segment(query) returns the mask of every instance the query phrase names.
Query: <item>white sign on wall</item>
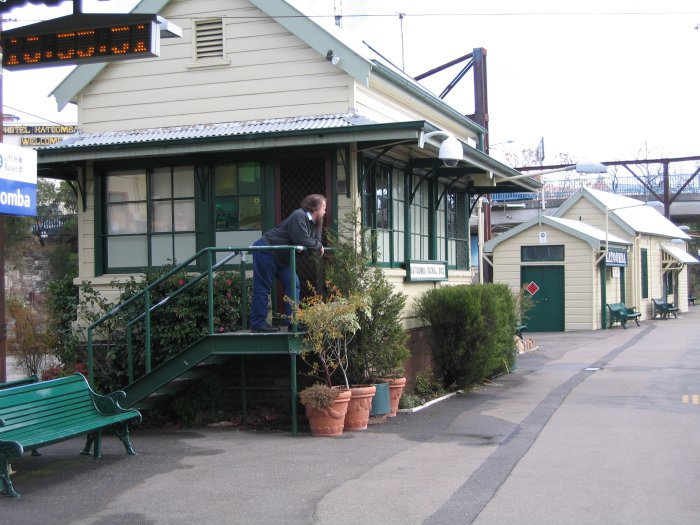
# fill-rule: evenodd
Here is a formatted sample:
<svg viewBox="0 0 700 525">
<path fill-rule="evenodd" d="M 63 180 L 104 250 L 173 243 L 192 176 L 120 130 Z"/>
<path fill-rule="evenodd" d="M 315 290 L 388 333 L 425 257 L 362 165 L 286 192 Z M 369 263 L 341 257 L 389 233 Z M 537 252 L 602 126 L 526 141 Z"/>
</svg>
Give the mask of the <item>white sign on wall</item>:
<svg viewBox="0 0 700 525">
<path fill-rule="evenodd" d="M 547 233 L 546 231 L 542 231 L 540 232 L 539 233 L 539 243 L 542 244 L 547 244 Z"/>
<path fill-rule="evenodd" d="M 37 155 L 36 151 L 0 143 L 0 214 L 30 216 L 36 216 Z"/>
</svg>

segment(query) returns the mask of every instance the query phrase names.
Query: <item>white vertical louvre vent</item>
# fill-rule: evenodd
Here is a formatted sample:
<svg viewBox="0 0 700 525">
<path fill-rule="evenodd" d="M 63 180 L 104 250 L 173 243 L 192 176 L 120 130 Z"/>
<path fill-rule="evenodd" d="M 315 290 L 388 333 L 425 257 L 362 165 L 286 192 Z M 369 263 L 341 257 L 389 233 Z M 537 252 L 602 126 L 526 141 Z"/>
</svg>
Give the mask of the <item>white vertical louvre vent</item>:
<svg viewBox="0 0 700 525">
<path fill-rule="evenodd" d="M 223 23 L 221 19 L 209 19 L 205 20 L 199 20 L 195 21 L 195 60 L 222 60 L 225 58 L 224 49 L 224 44 Z"/>
</svg>

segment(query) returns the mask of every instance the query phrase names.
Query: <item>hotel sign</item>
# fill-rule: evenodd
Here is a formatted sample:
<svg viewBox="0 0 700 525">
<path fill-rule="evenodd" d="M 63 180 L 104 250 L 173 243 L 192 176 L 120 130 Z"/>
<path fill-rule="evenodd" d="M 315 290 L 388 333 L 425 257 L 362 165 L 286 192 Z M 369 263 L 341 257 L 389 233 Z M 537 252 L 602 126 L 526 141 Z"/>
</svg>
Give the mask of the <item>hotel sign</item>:
<svg viewBox="0 0 700 525">
<path fill-rule="evenodd" d="M 621 267 L 627 267 L 627 250 L 608 250 L 606 256 L 606 266 Z"/>
<path fill-rule="evenodd" d="M 447 263 L 444 261 L 409 261 L 407 268 L 407 281 L 440 281 L 447 280 Z"/>
</svg>

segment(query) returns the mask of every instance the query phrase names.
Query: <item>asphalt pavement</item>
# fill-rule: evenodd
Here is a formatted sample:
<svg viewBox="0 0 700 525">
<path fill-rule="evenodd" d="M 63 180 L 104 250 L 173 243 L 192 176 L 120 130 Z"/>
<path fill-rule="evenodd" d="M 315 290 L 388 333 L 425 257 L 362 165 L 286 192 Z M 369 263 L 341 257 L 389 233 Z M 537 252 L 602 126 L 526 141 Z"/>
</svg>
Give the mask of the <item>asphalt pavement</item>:
<svg viewBox="0 0 700 525">
<path fill-rule="evenodd" d="M 122 444 L 113 436 L 103 437 L 103 456 L 98 459 L 79 455 L 84 440 L 76 439 L 43 448 L 41 458 L 27 455 L 12 463 L 14 486 L 21 498 L 0 497 L 0 522 L 16 524 L 312 524 L 498 523 L 498 508 L 489 505 L 508 488 L 507 481 L 535 448 L 545 428 L 570 397 L 598 371 L 605 369 L 631 349 L 652 354 L 665 350 L 659 346 L 691 348 L 697 339 L 698 310 L 690 305 L 690 311 L 668 321 L 648 320 L 624 330 L 619 327 L 603 331 L 523 334 L 537 343 L 537 349 L 519 356 L 516 371 L 412 414 L 402 413 L 364 431 L 346 432 L 340 438 L 316 438 L 304 433 L 296 437 L 285 431 L 256 431 L 231 428 L 199 428 L 190 430 L 132 429 L 131 439 L 138 456 L 126 457 Z M 548 523 L 531 508 L 526 516 L 513 507 L 508 523 Z M 601 523 L 594 513 L 579 521 L 572 516 L 571 523 Z"/>
</svg>

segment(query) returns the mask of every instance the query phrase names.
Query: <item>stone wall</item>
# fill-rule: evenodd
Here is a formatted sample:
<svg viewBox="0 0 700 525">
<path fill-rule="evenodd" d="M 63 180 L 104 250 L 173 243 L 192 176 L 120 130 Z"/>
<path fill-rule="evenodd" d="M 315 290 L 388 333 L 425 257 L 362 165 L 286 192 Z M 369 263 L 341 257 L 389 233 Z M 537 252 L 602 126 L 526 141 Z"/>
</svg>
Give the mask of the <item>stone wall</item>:
<svg viewBox="0 0 700 525">
<path fill-rule="evenodd" d="M 33 302 L 36 297 L 43 295 L 49 282 L 52 278 L 50 270 L 49 258 L 52 250 L 52 244 L 48 239 L 42 244 L 35 238 L 18 246 L 6 250 L 5 257 L 5 291 L 6 297 L 13 295 Z"/>
</svg>

